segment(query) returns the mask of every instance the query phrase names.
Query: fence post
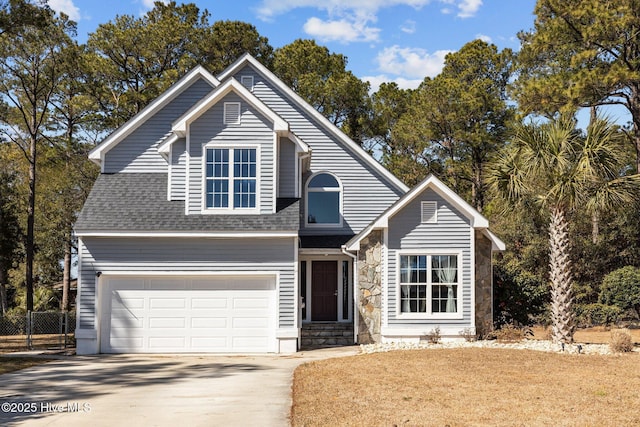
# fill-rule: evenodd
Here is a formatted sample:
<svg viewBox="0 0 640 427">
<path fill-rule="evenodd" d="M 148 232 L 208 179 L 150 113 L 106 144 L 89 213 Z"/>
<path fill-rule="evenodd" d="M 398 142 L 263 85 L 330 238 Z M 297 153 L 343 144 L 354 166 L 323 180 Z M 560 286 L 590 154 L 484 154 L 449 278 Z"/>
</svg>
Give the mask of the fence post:
<svg viewBox="0 0 640 427">
<path fill-rule="evenodd" d="M 32 348 L 32 320 L 31 311 L 27 311 L 26 318 L 26 335 L 27 347 L 30 351 Z"/>
<path fill-rule="evenodd" d="M 64 346 L 63 348 L 67 349 L 68 326 L 69 317 L 69 313 L 68 311 L 64 311 Z"/>
</svg>

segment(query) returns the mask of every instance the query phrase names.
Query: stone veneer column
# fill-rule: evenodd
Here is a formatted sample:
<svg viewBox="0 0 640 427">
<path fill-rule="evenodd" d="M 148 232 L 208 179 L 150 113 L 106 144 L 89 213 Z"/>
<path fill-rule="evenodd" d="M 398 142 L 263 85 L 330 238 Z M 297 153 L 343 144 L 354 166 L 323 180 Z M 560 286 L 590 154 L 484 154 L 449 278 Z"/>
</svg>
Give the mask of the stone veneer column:
<svg viewBox="0 0 640 427">
<path fill-rule="evenodd" d="M 381 290 L 382 258 L 382 231 L 376 230 L 371 232 L 368 236 L 361 241 L 357 264 L 358 272 L 358 305 L 357 309 L 358 315 L 358 343 L 363 344 L 375 343 L 380 342 L 381 336 L 381 317 L 382 313 L 381 302 L 382 288 Z"/>
<path fill-rule="evenodd" d="M 484 335 L 493 329 L 493 314 L 492 310 L 493 306 L 492 279 L 492 244 L 490 240 L 479 231 L 475 231 L 475 319 L 476 333 L 479 335 Z"/>
</svg>

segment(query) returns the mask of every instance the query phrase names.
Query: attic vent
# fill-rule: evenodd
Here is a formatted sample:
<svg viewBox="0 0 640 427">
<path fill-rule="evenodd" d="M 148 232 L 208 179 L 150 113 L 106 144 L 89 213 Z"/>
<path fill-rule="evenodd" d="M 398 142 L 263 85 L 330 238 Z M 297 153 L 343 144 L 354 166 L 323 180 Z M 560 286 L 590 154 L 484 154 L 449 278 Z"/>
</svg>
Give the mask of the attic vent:
<svg viewBox="0 0 640 427">
<path fill-rule="evenodd" d="M 224 124 L 240 124 L 240 102 L 225 102 L 224 105 Z"/>
<path fill-rule="evenodd" d="M 437 202 L 433 201 L 423 201 L 421 204 L 421 223 L 437 223 Z"/>
<path fill-rule="evenodd" d="M 251 91 L 253 90 L 254 82 L 254 77 L 252 76 L 241 76 L 241 84 Z"/>
</svg>

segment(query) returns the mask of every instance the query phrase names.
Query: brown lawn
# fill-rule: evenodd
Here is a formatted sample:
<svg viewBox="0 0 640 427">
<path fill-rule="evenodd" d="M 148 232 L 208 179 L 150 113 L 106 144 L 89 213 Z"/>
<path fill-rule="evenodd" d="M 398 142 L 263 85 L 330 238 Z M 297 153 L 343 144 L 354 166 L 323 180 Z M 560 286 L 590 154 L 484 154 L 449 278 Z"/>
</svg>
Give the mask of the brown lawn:
<svg viewBox="0 0 640 427">
<path fill-rule="evenodd" d="M 556 354 L 524 350 L 462 348 L 458 349 L 399 351 L 319 361 L 302 365 L 295 371 L 293 388 L 292 425 L 297 426 L 469 426 L 542 426 L 555 425 L 578 426 L 640 426 L 640 353 L 609 356 Z"/>
<path fill-rule="evenodd" d="M 593 327 L 586 329 L 577 329 L 574 335 L 574 340 L 578 343 L 601 344 L 609 344 L 612 330 L 617 329 L 614 327 L 610 328 L 606 327 Z M 541 327 L 534 327 L 533 330 L 535 339 L 549 339 L 550 333 L 550 329 L 546 329 Z M 636 328 L 626 330 L 631 334 L 633 341 L 636 345 L 640 345 L 640 329 Z"/>
<path fill-rule="evenodd" d="M 37 358 L 21 357 L 0 357 L 0 374 L 2 374 L 27 368 L 33 366 L 45 363 L 51 361 L 50 359 Z"/>
<path fill-rule="evenodd" d="M 59 334 L 39 334 L 35 335 L 32 335 L 32 349 L 61 349 L 64 345 L 64 337 Z M 7 336 L 0 336 L 0 354 L 5 353 L 9 353 L 19 351 L 24 351 L 29 350 L 27 346 L 27 337 L 24 335 L 9 335 Z M 71 341 L 73 335 L 68 335 L 67 340 Z"/>
</svg>

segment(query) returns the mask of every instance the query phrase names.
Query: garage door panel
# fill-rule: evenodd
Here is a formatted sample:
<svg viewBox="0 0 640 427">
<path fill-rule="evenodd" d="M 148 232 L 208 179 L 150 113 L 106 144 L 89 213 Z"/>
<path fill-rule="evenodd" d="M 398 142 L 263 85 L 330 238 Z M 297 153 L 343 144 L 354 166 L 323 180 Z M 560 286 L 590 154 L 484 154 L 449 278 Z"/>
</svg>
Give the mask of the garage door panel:
<svg viewBox="0 0 640 427">
<path fill-rule="evenodd" d="M 101 330 L 101 351 L 108 352 L 275 352 L 276 305 L 275 301 L 275 282 L 273 277 L 238 277 L 178 278 L 111 278 L 107 280 Z"/>
<path fill-rule="evenodd" d="M 191 300 L 191 307 L 194 309 L 213 309 L 226 308 L 228 302 L 227 298 L 195 298 Z"/>
</svg>

